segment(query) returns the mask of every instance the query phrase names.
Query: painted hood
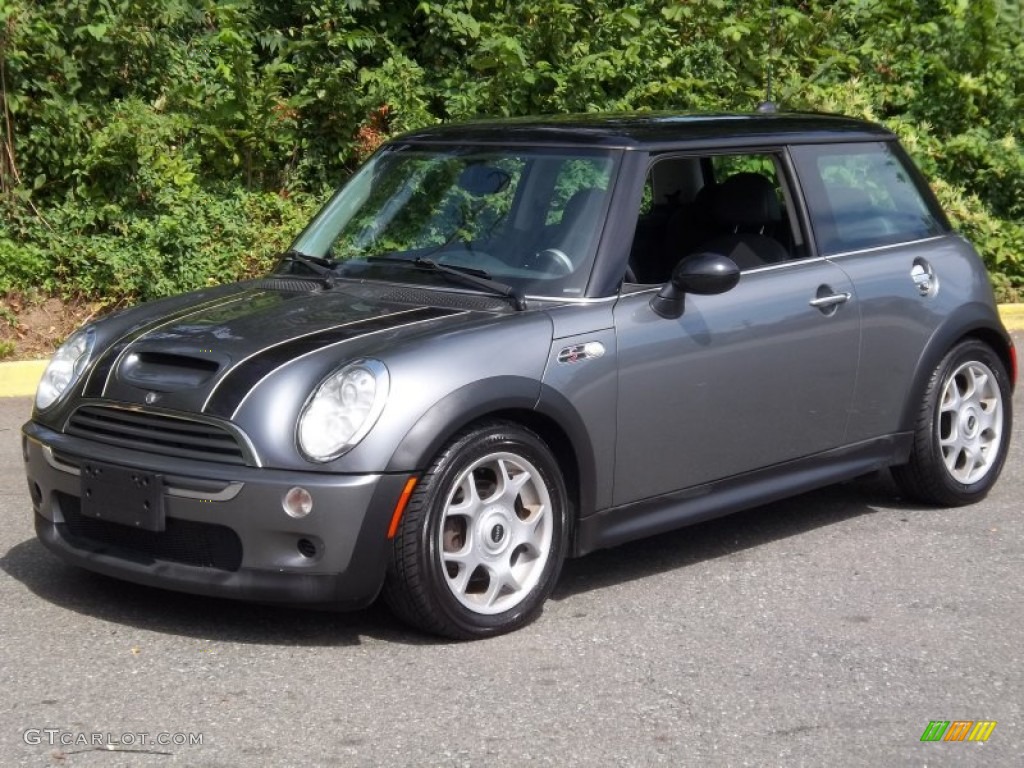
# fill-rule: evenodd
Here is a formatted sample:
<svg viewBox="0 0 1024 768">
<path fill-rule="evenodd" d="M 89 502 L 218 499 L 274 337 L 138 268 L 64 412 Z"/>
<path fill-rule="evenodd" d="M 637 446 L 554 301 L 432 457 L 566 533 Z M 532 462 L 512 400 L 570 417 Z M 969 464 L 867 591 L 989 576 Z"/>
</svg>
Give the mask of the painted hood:
<svg viewBox="0 0 1024 768">
<path fill-rule="evenodd" d="M 337 346 L 367 348 L 356 341 L 372 338 L 376 349 L 384 346 L 413 327 L 444 325 L 477 312 L 454 306 L 450 308 L 402 302 L 352 286 L 320 291 L 297 281 L 266 281 L 242 284 L 203 300 L 203 296 L 183 307 L 169 307 L 161 302 L 130 310 L 131 322 L 118 338 L 102 352 L 85 380 L 83 396 L 230 418 L 250 390 L 263 379 L 290 362 L 330 346 L 337 348 L 333 357 L 343 361 L 347 352 Z"/>
</svg>

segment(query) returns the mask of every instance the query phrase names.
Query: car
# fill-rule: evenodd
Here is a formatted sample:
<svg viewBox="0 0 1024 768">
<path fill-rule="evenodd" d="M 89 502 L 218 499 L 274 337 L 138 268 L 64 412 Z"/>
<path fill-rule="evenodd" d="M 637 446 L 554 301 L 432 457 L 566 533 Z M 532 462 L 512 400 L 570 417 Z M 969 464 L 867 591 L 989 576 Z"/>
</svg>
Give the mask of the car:
<svg viewBox="0 0 1024 768">
<path fill-rule="evenodd" d="M 385 144 L 330 198 L 267 276 L 143 304 L 92 322 L 69 337 L 49 362 L 23 433 L 23 452 L 38 539 L 60 558 L 83 568 L 137 583 L 198 594 L 306 606 L 359 609 L 382 596 L 399 617 L 424 631 L 456 639 L 482 638 L 518 629 L 539 615 L 566 559 L 888 468 L 905 497 L 930 505 L 963 506 L 983 498 L 998 478 L 1008 450 L 1017 364 L 1012 341 L 1001 323 L 982 260 L 951 224 L 893 133 L 878 125 L 841 116 L 779 112 L 711 115 L 646 113 L 538 117 L 440 125 L 408 133 Z"/>
</svg>

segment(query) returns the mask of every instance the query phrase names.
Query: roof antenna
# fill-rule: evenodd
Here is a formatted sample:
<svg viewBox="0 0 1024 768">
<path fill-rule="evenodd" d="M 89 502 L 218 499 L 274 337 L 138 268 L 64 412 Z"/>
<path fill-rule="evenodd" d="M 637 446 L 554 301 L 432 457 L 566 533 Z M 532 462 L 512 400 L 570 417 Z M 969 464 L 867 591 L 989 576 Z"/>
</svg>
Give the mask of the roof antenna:
<svg viewBox="0 0 1024 768">
<path fill-rule="evenodd" d="M 757 107 L 757 112 L 770 114 L 778 112 L 778 107 L 772 100 L 772 79 L 774 64 L 771 49 L 775 41 L 776 19 L 776 0 L 771 0 L 770 15 L 769 48 L 766 65 L 766 89 L 765 100 L 760 103 Z"/>
</svg>

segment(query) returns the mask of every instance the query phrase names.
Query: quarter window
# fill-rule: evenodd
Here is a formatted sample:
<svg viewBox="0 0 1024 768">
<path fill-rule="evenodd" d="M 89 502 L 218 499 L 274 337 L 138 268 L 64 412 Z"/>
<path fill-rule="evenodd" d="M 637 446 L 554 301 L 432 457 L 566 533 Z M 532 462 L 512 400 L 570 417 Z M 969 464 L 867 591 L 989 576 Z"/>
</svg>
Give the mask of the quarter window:
<svg viewBox="0 0 1024 768">
<path fill-rule="evenodd" d="M 820 252 L 825 255 L 910 241 L 941 234 L 945 231 L 945 225 L 903 160 L 895 154 L 886 142 L 874 143 L 799 147 L 793 148 L 793 157 L 805 188 L 809 212 Z"/>
</svg>

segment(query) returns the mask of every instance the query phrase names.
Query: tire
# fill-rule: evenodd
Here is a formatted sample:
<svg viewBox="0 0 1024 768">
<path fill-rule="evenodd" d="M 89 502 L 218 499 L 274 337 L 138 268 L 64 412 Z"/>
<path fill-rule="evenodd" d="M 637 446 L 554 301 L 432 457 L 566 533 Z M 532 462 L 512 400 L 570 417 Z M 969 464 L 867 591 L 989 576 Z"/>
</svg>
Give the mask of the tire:
<svg viewBox="0 0 1024 768">
<path fill-rule="evenodd" d="M 1005 366 L 989 346 L 978 340 L 967 340 L 959 343 L 946 354 L 933 373 L 925 388 L 914 430 L 913 445 L 909 462 L 893 469 L 893 475 L 903 494 L 918 501 L 943 506 L 962 506 L 983 499 L 999 477 L 1009 446 L 1012 418 L 1012 393 Z"/>
<path fill-rule="evenodd" d="M 550 449 L 536 434 L 511 422 L 495 421 L 479 424 L 457 435 L 433 461 L 416 486 L 395 534 L 383 595 L 396 616 L 425 631 L 459 640 L 483 638 L 516 630 L 536 617 L 557 581 L 568 545 L 569 516 L 565 483 Z"/>
</svg>

